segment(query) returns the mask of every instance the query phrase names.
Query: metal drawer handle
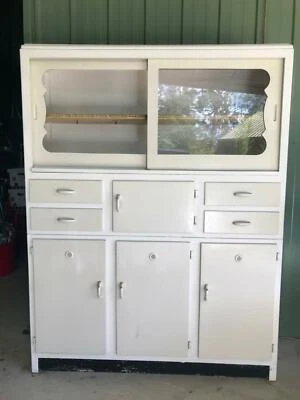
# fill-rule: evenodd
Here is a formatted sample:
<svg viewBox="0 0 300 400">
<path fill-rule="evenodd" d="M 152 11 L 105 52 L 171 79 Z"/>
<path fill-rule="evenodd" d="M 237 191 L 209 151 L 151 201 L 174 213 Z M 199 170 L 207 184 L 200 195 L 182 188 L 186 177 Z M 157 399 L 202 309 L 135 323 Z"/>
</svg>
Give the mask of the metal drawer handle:
<svg viewBox="0 0 300 400">
<path fill-rule="evenodd" d="M 123 299 L 124 295 L 124 290 L 125 286 L 124 282 L 120 282 L 119 285 L 119 293 L 120 299 Z"/>
<path fill-rule="evenodd" d="M 76 219 L 75 218 L 65 217 L 58 217 L 57 220 L 57 222 L 62 223 L 71 223 L 76 222 Z"/>
<path fill-rule="evenodd" d="M 244 191 L 237 191 L 232 194 L 236 197 L 247 197 L 253 195 L 253 193 L 252 192 Z"/>
<path fill-rule="evenodd" d="M 122 195 L 118 194 L 116 196 L 116 211 L 118 212 L 120 211 L 121 201 L 121 196 Z"/>
<path fill-rule="evenodd" d="M 232 222 L 233 225 L 238 226 L 247 226 L 251 224 L 251 221 L 243 220 L 236 220 Z"/>
<path fill-rule="evenodd" d="M 97 284 L 97 294 L 98 298 L 102 298 L 102 291 L 103 285 L 102 281 L 98 281 Z"/>
<path fill-rule="evenodd" d="M 207 301 L 208 299 L 208 284 L 204 284 L 204 301 Z"/>
<path fill-rule="evenodd" d="M 73 189 L 63 188 L 58 188 L 57 190 L 56 188 L 56 193 L 58 194 L 67 195 L 71 195 L 76 193 L 77 192 Z"/>
</svg>

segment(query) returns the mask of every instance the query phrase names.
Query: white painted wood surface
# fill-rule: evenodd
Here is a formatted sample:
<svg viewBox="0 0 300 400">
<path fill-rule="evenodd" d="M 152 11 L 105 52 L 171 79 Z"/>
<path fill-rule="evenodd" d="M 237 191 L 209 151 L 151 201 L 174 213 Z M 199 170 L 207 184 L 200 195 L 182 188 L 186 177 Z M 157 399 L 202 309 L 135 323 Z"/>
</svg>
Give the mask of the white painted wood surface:
<svg viewBox="0 0 300 400">
<path fill-rule="evenodd" d="M 79 231 L 102 232 L 102 210 L 97 209 L 53 208 L 31 208 L 30 211 L 31 229 L 34 231 L 62 231 L 66 232 L 71 231 L 75 232 Z"/>
<path fill-rule="evenodd" d="M 105 354 L 105 300 L 106 296 L 105 259 L 105 242 L 98 240 L 86 240 L 36 239 L 33 242 L 33 261 L 35 296 L 36 344 L 36 351 L 43 353 L 79 354 L 83 355 L 92 354 Z"/>
<path fill-rule="evenodd" d="M 85 204 L 94 203 L 102 204 L 102 181 L 97 181 L 99 182 L 84 180 L 43 180 L 33 179 L 29 181 L 29 201 L 33 203 L 81 203 Z"/>
<path fill-rule="evenodd" d="M 279 230 L 279 213 L 273 212 L 252 212 L 254 211 L 247 212 L 235 211 L 231 212 L 227 211 L 206 211 L 204 218 L 204 230 L 206 233 L 225 234 L 229 234 L 227 233 L 238 235 L 246 234 L 259 235 L 277 235 Z"/>
<path fill-rule="evenodd" d="M 239 206 L 276 207 L 280 207 L 280 184 L 264 182 L 262 183 L 256 182 L 252 183 L 246 182 L 218 182 L 214 183 L 205 183 L 205 205 L 212 206 Z"/>
<path fill-rule="evenodd" d="M 241 359 L 265 361 L 270 361 L 272 356 L 275 285 L 277 266 L 276 255 L 277 249 L 275 245 L 245 244 L 202 244 L 201 249 L 201 279 L 200 302 L 199 349 L 199 356 L 208 360 L 231 359 Z"/>
<path fill-rule="evenodd" d="M 288 137 L 293 56 L 292 47 L 284 45 L 177 46 L 54 46 L 25 45 L 21 50 L 22 86 L 29 262 L 32 370 L 37 373 L 39 357 L 62 358 L 199 362 L 270 366 L 270 380 L 276 379 L 278 330 Z M 157 128 L 157 90 L 159 68 L 221 67 L 233 68 L 237 63 L 242 67 L 267 68 L 272 78 L 266 91 L 268 96 L 265 112 L 266 124 L 267 152 L 259 156 L 238 156 L 234 163 L 227 157 L 197 159 L 184 156 L 179 163 L 177 156 L 157 155 L 155 148 Z M 51 65 L 63 71 L 74 69 L 95 71 L 104 69 L 147 72 L 148 80 L 148 167 L 158 168 L 146 170 L 147 154 L 104 153 L 98 154 L 45 152 L 42 141 L 45 135 L 45 87 L 41 77 Z M 156 260 L 163 274 L 150 274 L 143 256 L 151 248 L 163 255 Z M 119 277 L 135 285 L 127 303 L 121 303 L 118 290 Z M 219 288 L 218 294 L 209 290 L 209 296 L 215 293 L 218 302 L 202 302 L 204 277 Z M 254 217 L 251 230 L 242 226 L 235 230 L 229 217 Z M 79 260 L 61 258 L 61 253 L 69 243 L 75 244 Z M 242 251 L 246 254 L 245 273 L 233 263 L 230 254 L 237 254 Z M 51 131 L 64 146 L 71 129 L 61 126 Z M 91 150 L 97 128 L 86 129 L 84 139 Z M 94 302 L 95 284 L 104 281 L 104 297 Z M 253 191 L 255 195 L 232 200 L 232 193 L 236 191 Z M 59 217 L 74 218 L 75 213 L 78 218 L 67 227 L 60 228 Z M 61 186 L 76 184 L 76 193 L 56 193 L 56 189 L 75 189 Z M 144 331 L 137 347 L 136 328 L 140 321 Z M 124 189 L 118 213 L 116 209 L 117 189 Z M 52 99 L 67 99 L 67 92 L 57 95 L 57 84 Z M 273 98 L 277 104 L 277 121 L 272 121 L 274 103 Z M 206 231 L 208 219 L 213 225 L 211 234 Z M 53 286 L 59 290 L 59 296 L 53 300 Z M 130 90 L 129 102 L 134 100 L 135 89 Z M 230 319 L 245 322 L 229 325 Z M 78 328 L 78 335 L 72 335 L 74 326 Z M 217 346 L 213 343 L 215 335 L 219 335 Z M 71 324 L 63 317 L 69 313 Z M 247 315 L 253 315 L 250 327 Z M 158 314 L 153 313 L 154 306 L 160 310 Z M 257 346 L 253 349 L 254 333 Z M 92 335 L 87 344 L 86 334 Z M 241 283 L 247 281 L 246 290 Z M 174 317 L 178 308 L 179 318 Z M 223 331 L 227 340 L 221 338 Z"/>
<path fill-rule="evenodd" d="M 136 181 L 113 181 L 113 228 L 114 232 L 166 232 L 176 233 L 193 232 L 194 226 L 195 206 L 194 191 L 195 187 L 194 182 L 164 182 L 154 181 L 150 182 Z"/>
<path fill-rule="evenodd" d="M 186 357 L 188 352 L 189 267 L 190 261 L 190 244 L 182 242 L 117 242 L 117 354 L 123 356 L 153 356 Z"/>
</svg>

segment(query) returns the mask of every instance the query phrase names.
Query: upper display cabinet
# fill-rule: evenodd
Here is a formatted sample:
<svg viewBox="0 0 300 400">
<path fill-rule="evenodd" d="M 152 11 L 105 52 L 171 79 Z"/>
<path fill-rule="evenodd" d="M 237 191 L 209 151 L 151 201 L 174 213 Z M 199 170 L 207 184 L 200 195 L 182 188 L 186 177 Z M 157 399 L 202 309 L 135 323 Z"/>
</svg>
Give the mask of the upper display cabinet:
<svg viewBox="0 0 300 400">
<path fill-rule="evenodd" d="M 136 47 L 122 46 L 26 46 L 21 49 L 22 67 L 22 82 L 25 140 L 31 151 L 31 167 L 108 168 L 186 170 L 228 170 L 279 171 L 283 148 L 287 148 L 290 95 L 292 75 L 292 46 L 140 46 Z"/>
</svg>

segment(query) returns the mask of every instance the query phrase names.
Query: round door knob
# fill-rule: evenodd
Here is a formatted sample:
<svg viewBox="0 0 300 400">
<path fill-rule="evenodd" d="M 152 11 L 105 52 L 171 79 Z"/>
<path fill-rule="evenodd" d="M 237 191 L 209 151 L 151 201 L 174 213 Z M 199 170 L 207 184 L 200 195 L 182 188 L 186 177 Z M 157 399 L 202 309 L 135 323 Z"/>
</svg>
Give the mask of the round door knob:
<svg viewBox="0 0 300 400">
<path fill-rule="evenodd" d="M 154 253 L 150 253 L 149 256 L 149 258 L 151 261 L 157 259 L 157 255 Z"/>
<path fill-rule="evenodd" d="M 69 259 L 73 258 L 74 257 L 74 253 L 73 252 L 68 250 L 68 251 L 65 252 L 65 257 Z"/>
<path fill-rule="evenodd" d="M 234 258 L 236 262 L 238 262 L 242 261 L 242 256 L 240 255 L 236 255 Z"/>
</svg>

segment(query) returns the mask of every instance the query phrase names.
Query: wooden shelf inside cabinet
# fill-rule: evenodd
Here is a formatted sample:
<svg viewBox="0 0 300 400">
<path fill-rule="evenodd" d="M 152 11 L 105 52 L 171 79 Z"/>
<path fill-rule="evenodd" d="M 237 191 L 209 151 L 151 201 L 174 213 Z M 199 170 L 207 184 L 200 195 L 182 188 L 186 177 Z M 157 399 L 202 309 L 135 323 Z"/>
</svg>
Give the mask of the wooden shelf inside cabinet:
<svg viewBox="0 0 300 400">
<path fill-rule="evenodd" d="M 66 114 L 52 113 L 46 115 L 46 123 L 63 124 L 94 124 L 103 123 L 114 124 L 135 123 L 145 123 L 147 119 L 147 115 L 121 114 Z"/>
<path fill-rule="evenodd" d="M 138 123 L 145 123 L 147 120 L 147 115 L 145 114 L 138 115 L 132 114 L 66 114 L 52 113 L 46 115 L 46 123 L 59 124 L 96 124 L 100 123 L 115 124 Z M 196 118 L 191 116 L 167 115 L 163 115 L 158 118 L 160 124 L 194 124 L 200 121 Z"/>
</svg>

